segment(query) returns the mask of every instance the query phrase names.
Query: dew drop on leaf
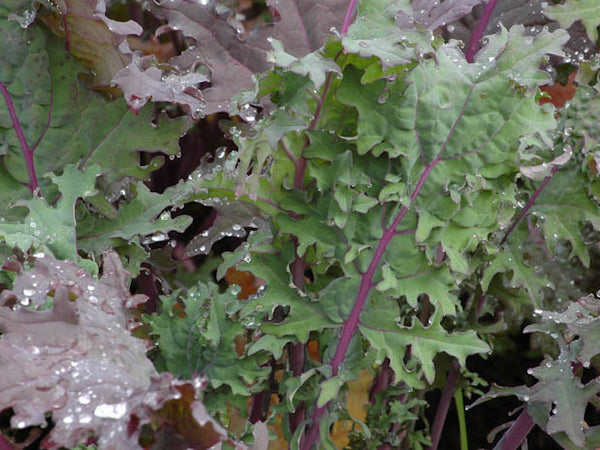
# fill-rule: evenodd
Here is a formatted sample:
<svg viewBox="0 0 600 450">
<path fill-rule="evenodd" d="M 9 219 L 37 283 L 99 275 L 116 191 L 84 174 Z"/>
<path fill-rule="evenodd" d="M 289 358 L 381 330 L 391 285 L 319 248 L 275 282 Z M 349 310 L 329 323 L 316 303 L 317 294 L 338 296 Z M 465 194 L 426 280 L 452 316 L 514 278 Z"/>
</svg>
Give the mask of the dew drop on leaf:
<svg viewBox="0 0 600 450">
<path fill-rule="evenodd" d="M 101 418 L 115 419 L 116 420 L 120 419 L 126 414 L 127 410 L 127 406 L 125 402 L 121 402 L 114 404 L 101 404 L 96 407 L 94 411 L 94 416 Z"/>
<path fill-rule="evenodd" d="M 27 296 L 25 297 L 30 297 L 36 294 L 37 291 L 34 289 L 30 288 L 27 288 L 23 289 L 23 295 Z"/>
<path fill-rule="evenodd" d="M 244 104 L 240 109 L 240 117 L 247 122 L 252 123 L 256 122 L 256 116 L 257 112 L 255 108 L 248 104 Z"/>
</svg>

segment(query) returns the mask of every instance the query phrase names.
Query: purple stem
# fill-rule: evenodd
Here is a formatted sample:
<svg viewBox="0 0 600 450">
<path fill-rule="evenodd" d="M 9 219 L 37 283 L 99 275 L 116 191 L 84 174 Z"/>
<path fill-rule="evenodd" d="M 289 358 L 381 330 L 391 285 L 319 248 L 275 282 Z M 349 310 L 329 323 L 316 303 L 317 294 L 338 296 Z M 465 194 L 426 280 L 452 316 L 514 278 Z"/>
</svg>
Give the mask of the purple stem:
<svg viewBox="0 0 600 450">
<path fill-rule="evenodd" d="M 410 197 L 410 202 L 409 206 L 404 206 L 395 219 L 390 227 L 385 230 L 374 253 L 373 257 L 366 273 L 362 275 L 359 290 L 353 308 L 348 319 L 344 322 L 342 334 L 331 363 L 332 367 L 332 376 L 336 376 L 345 357 L 351 340 L 357 329 L 361 313 L 371 289 L 375 285 L 373 278 L 385 251 L 389 243 L 396 234 L 396 229 L 417 197 L 425 181 L 440 160 L 438 156 L 430 165 L 426 165 L 424 170 L 419 179 L 415 188 Z"/>
<path fill-rule="evenodd" d="M 478 318 L 481 316 L 485 302 L 487 299 L 487 294 L 482 294 L 479 298 L 477 302 L 476 311 L 476 317 Z"/>
<path fill-rule="evenodd" d="M 302 156 L 296 160 L 294 176 L 294 188 L 299 190 L 303 189 L 304 185 L 304 178 L 306 170 L 306 157 Z"/>
<path fill-rule="evenodd" d="M 375 285 L 373 278 L 385 251 L 388 245 L 396 234 L 396 229 L 417 197 L 424 183 L 432 171 L 440 160 L 442 150 L 430 165 L 426 165 L 410 197 L 410 202 L 408 206 L 404 206 L 398 214 L 389 228 L 385 229 L 382 237 L 379 242 L 367 271 L 362 276 L 361 282 L 355 302 L 349 317 L 343 324 L 342 333 L 335 353 L 331 363 L 332 369 L 332 378 L 338 374 L 339 368 L 344 360 L 351 340 L 357 330 L 361 312 L 369 295 L 371 288 Z M 310 449 L 317 440 L 320 434 L 319 419 L 327 411 L 328 403 L 320 408 L 316 409 L 313 415 L 313 423 L 302 442 L 301 449 L 306 450 Z"/>
<path fill-rule="evenodd" d="M 295 165 L 294 182 L 294 189 L 304 189 L 304 178 L 306 170 L 306 166 L 307 162 L 305 157 L 301 154 L 299 158 L 295 158 L 285 146 L 284 149 Z M 320 117 L 324 101 L 331 86 L 333 76 L 333 72 L 330 72 L 327 77 L 321 96 L 317 104 L 313 120 L 311 122 L 308 128 L 310 130 L 314 130 Z M 309 146 L 309 141 L 307 137 L 305 147 Z M 336 60 L 339 55 L 341 53 L 337 53 Z"/>
<path fill-rule="evenodd" d="M 295 376 L 300 376 L 304 370 L 305 354 L 305 349 L 303 344 L 299 343 L 289 347 L 290 368 Z M 294 188 L 300 190 L 305 189 L 304 180 L 307 165 L 306 159 L 301 152 L 299 159 L 294 157 L 282 141 L 283 147 L 286 152 L 295 165 L 294 180 Z M 297 253 L 297 241 L 295 258 L 291 265 L 292 280 L 296 287 L 301 290 L 305 290 L 305 282 L 304 275 L 305 265 L 303 260 Z M 314 116 L 308 128 L 314 130 L 319 120 L 324 102 L 332 83 L 333 76 L 333 72 L 329 72 L 321 96 L 318 101 Z M 305 414 L 306 410 L 304 405 L 300 404 L 290 416 L 290 427 L 292 434 L 305 419 Z M 305 148 L 310 144 L 309 140 L 307 136 L 305 143 Z M 352 9 L 356 0 L 352 0 L 349 9 Z M 341 53 L 340 51 L 335 59 L 337 59 Z"/>
<path fill-rule="evenodd" d="M 288 148 L 283 140 L 280 141 L 280 142 L 284 151 L 294 165 L 297 165 L 298 161 Z"/>
<path fill-rule="evenodd" d="M 53 108 L 53 90 L 51 86 L 50 91 L 50 99 L 48 116 L 47 123 L 44 129 L 33 146 L 31 146 L 31 151 L 34 152 L 45 136 L 50 127 L 51 122 L 52 118 Z"/>
<path fill-rule="evenodd" d="M 0 433 L 0 450 L 11 450 L 14 448 L 13 446 L 8 439 Z"/>
<path fill-rule="evenodd" d="M 305 346 L 300 342 L 295 344 L 289 344 L 288 348 L 289 362 L 289 366 L 294 376 L 298 377 L 304 372 L 305 354 Z M 296 244 L 296 254 L 294 260 L 291 265 L 292 280 L 295 286 L 300 290 L 305 291 L 305 281 L 304 274 L 305 264 L 303 260 L 297 253 L 297 242 Z M 305 405 L 299 404 L 289 418 L 291 432 L 294 433 L 295 431 L 305 419 Z"/>
<path fill-rule="evenodd" d="M 341 33 L 342 35 L 346 34 L 350 25 L 357 1 L 355 0 L 351 0 L 348 8 L 346 14 L 342 28 Z"/>
<path fill-rule="evenodd" d="M 493 11 L 495 7 L 497 0 L 489 0 L 487 4 L 484 7 L 482 16 L 479 21 L 476 27 L 471 34 L 465 53 L 466 60 L 470 63 L 472 63 L 474 59 L 475 54 L 479 51 L 480 47 L 480 41 L 487 26 L 491 17 Z"/>
<path fill-rule="evenodd" d="M 552 167 L 551 174 L 545 177 L 538 188 L 534 192 L 526 205 L 517 217 L 512 223 L 505 234 L 500 243 L 501 247 L 504 244 L 509 236 L 515 229 L 531 208 L 543 190 L 555 174 L 558 171 L 559 167 Z"/>
<path fill-rule="evenodd" d="M 432 450 L 437 450 L 449 408 L 453 395 L 457 380 L 460 367 L 457 361 L 454 361 L 448 375 L 445 387 L 440 400 L 432 428 L 432 444 L 430 448 Z"/>
<path fill-rule="evenodd" d="M 494 448 L 494 450 L 512 450 L 517 449 L 526 438 L 533 428 L 535 424 L 531 417 L 525 409 L 500 440 Z"/>
<path fill-rule="evenodd" d="M 295 412 L 290 415 L 289 420 L 289 425 L 292 435 L 304 421 L 306 416 L 306 409 L 303 402 L 297 405 Z M 295 344 L 301 346 L 303 351 L 305 350 L 303 344 Z"/>
<path fill-rule="evenodd" d="M 31 193 L 33 194 L 39 186 L 37 180 L 33 156 L 33 152 L 28 145 L 19 121 L 17 115 L 15 108 L 9 93 L 5 85 L 0 81 L 0 91 L 1 91 L 7 106 L 12 122 L 20 144 L 27 168 L 30 180 L 28 187 Z"/>
<path fill-rule="evenodd" d="M 395 375 L 393 371 L 390 367 L 390 360 L 386 357 L 383 362 L 380 368 L 378 373 L 374 379 L 369 396 L 371 405 L 375 404 L 377 394 L 385 390 L 394 383 Z"/>
<path fill-rule="evenodd" d="M 67 5 L 66 10 L 63 14 L 62 18 L 64 31 L 65 43 L 66 50 L 70 52 L 71 48 L 70 35 L 70 31 L 68 22 L 67 17 L 68 12 L 69 14 L 69 8 Z"/>
<path fill-rule="evenodd" d="M 260 421 L 264 421 L 265 419 L 264 415 L 265 407 L 269 399 L 270 389 L 265 390 L 260 392 L 254 396 L 249 418 L 250 423 L 254 424 Z"/>
</svg>

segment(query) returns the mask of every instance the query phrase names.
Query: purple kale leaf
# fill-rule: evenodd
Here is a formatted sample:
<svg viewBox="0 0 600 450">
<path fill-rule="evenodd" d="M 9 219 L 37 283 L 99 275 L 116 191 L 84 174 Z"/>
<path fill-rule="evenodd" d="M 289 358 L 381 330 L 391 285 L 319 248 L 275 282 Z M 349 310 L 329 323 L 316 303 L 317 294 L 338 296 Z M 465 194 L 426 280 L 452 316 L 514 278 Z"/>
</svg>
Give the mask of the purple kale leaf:
<svg viewBox="0 0 600 450">
<path fill-rule="evenodd" d="M 396 17 L 397 24 L 402 28 L 407 29 L 416 29 L 418 24 L 426 29 L 431 30 L 455 21 L 470 13 L 474 6 L 478 5 L 483 0 L 446 0 L 441 2 L 437 0 L 416 0 L 412 2 L 412 15 L 402 11 L 399 11 Z"/>
<path fill-rule="evenodd" d="M 158 68 L 153 57 L 136 57 L 132 63 L 115 75 L 113 82 L 121 88 L 130 107 L 135 110 L 141 108 L 148 100 L 173 102 L 182 105 L 193 117 L 223 111 L 229 111 L 233 96 L 254 86 L 253 76 L 269 68 L 267 53 L 271 48 L 270 39 L 276 39 L 282 42 L 286 51 L 297 57 L 301 57 L 320 48 L 333 27 L 341 29 L 347 6 L 346 0 L 268 0 L 267 5 L 274 11 L 278 21 L 261 27 L 248 34 L 234 28 L 224 15 L 217 16 L 212 6 L 204 6 L 199 3 L 182 0 L 174 0 L 167 2 L 149 3 L 150 10 L 160 19 L 168 23 L 157 30 L 157 35 L 170 30 L 179 30 L 193 42 L 182 54 L 169 60 L 168 72 Z M 210 86 L 201 89 L 204 82 Z"/>
<path fill-rule="evenodd" d="M 121 52 L 119 47 L 125 44 L 128 35 L 142 35 L 143 29 L 139 24 L 132 20 L 122 22 L 114 20 L 106 16 L 107 0 L 61 0 L 57 1 L 43 2 L 46 9 L 42 10 L 41 19 L 51 31 L 65 41 L 66 46 L 75 57 L 86 67 L 92 71 L 93 75 L 86 75 L 87 85 L 106 89 L 115 73 L 127 65 L 131 60 L 131 55 Z"/>
<path fill-rule="evenodd" d="M 0 297 L 0 410 L 12 407 L 15 413 L 11 420 L 11 426 L 18 429 L 37 425 L 46 426 L 46 413 L 51 413 L 54 426 L 42 447 L 49 449 L 74 446 L 87 440 L 91 433 L 102 449 L 142 448 L 138 444 L 140 425 L 151 422 L 166 403 L 181 398 L 183 386 L 190 388 L 191 384 L 177 381 L 168 373 L 159 374 L 146 356 L 145 341 L 132 337 L 128 330 L 133 325 L 128 309 L 144 301 L 146 296 L 131 295 L 128 288 L 129 278 L 116 252 L 105 253 L 102 277 L 98 281 L 72 262 L 57 260 L 47 255 L 38 255 L 31 271 L 19 273 L 12 290 L 3 291 Z M 191 418 L 208 431 L 209 438 L 204 449 L 228 438 L 226 432 L 207 415 L 201 403 L 193 400 L 188 402 Z M 201 389 L 201 380 L 196 380 L 194 391 Z"/>
</svg>

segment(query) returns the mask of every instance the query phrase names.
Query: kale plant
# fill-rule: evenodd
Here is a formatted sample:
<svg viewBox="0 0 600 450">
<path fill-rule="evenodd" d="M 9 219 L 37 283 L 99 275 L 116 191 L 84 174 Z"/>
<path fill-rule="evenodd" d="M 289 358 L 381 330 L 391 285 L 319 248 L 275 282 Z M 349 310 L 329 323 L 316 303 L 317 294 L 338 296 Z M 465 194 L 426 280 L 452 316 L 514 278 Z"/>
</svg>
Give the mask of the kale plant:
<svg viewBox="0 0 600 450">
<path fill-rule="evenodd" d="M 467 430 L 468 409 L 500 397 L 516 396 L 520 405 L 516 421 L 486 431 L 499 448 L 518 448 L 537 427 L 564 448 L 596 448 L 599 439 L 597 354 L 598 288 L 600 209 L 597 42 L 600 8 L 591 0 L 566 0 L 557 4 L 459 0 L 269 0 L 265 3 L 181 0 L 119 3 L 102 0 L 9 1 L 0 7 L 0 36 L 10 44 L 0 61 L 0 251 L 3 263 L 0 273 L 0 408 L 4 409 L 0 447 L 83 448 L 209 448 L 218 443 L 224 448 L 438 448 L 453 397 L 459 430 L 443 436 L 448 448 L 476 446 Z M 506 342 L 523 333 L 535 336 L 526 344 L 540 366 L 515 375 L 528 383 L 504 388 L 482 370 L 496 358 L 509 358 Z"/>
</svg>

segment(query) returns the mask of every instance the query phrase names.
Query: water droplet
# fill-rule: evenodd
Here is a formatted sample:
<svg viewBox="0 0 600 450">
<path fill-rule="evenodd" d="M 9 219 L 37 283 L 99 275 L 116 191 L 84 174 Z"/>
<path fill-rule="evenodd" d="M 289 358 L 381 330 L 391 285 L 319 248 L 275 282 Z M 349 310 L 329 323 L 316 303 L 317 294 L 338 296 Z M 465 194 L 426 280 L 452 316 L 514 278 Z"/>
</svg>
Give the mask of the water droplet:
<svg viewBox="0 0 600 450">
<path fill-rule="evenodd" d="M 256 120 L 257 112 L 256 108 L 255 108 L 249 104 L 244 104 L 240 109 L 240 114 L 239 114 L 242 119 L 249 123 L 254 123 Z"/>
<path fill-rule="evenodd" d="M 225 146 L 221 146 L 215 151 L 215 155 L 216 159 L 221 160 L 225 159 L 225 158 L 227 155 L 227 149 Z"/>
<path fill-rule="evenodd" d="M 96 407 L 94 411 L 94 416 L 101 418 L 115 419 L 116 420 L 120 419 L 126 414 L 127 410 L 127 405 L 124 401 L 120 403 L 112 404 L 101 404 Z M 103 382 L 100 379 L 99 382 Z"/>
<path fill-rule="evenodd" d="M 160 234 L 155 234 L 151 236 L 151 240 L 154 242 L 158 242 L 166 240 L 169 237 L 163 233 L 158 233 Z"/>
</svg>

